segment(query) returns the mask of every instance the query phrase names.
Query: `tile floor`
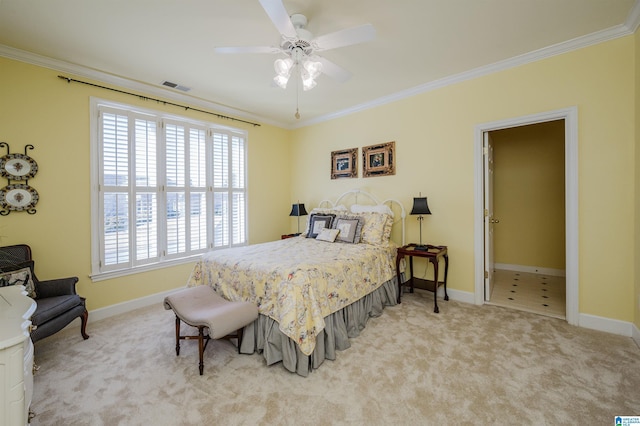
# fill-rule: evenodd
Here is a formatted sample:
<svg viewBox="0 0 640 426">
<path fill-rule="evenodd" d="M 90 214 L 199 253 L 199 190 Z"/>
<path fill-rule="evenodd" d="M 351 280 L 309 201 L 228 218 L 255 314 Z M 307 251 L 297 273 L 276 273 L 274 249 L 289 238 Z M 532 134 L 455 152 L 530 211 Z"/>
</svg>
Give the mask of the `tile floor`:
<svg viewBox="0 0 640 426">
<path fill-rule="evenodd" d="M 495 270 L 491 297 L 488 303 L 499 306 L 531 312 L 562 319 L 566 319 L 566 281 L 563 277 L 505 270 Z"/>
</svg>

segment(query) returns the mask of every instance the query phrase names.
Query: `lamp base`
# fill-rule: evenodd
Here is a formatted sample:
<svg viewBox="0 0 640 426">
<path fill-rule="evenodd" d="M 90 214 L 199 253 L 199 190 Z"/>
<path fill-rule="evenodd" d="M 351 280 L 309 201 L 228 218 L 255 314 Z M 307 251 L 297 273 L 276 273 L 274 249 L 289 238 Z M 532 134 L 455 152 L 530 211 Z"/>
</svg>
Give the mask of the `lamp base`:
<svg viewBox="0 0 640 426">
<path fill-rule="evenodd" d="M 414 245 L 414 250 L 417 251 L 428 251 L 429 249 L 430 248 L 426 245 L 416 245 L 415 247 Z"/>
</svg>

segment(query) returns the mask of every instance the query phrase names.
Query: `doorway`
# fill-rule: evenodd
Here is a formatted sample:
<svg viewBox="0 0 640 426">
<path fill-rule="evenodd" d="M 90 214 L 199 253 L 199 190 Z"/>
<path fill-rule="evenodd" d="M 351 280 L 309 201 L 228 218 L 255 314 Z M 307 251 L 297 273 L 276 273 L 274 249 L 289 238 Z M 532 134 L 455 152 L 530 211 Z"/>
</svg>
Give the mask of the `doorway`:
<svg viewBox="0 0 640 426">
<path fill-rule="evenodd" d="M 566 317 L 565 249 L 564 120 L 549 121 L 487 132 L 486 157 L 491 157 L 491 161 L 484 161 L 490 170 L 485 170 L 485 204 L 489 214 L 486 222 L 490 232 L 485 232 L 485 238 L 492 238 L 492 244 L 484 244 L 493 250 L 490 264 L 486 262 L 489 275 L 485 283 L 485 302 L 491 304 L 563 319 Z"/>
<path fill-rule="evenodd" d="M 493 266 L 490 245 L 485 245 L 486 240 L 485 235 L 496 225 L 495 220 L 500 220 L 487 210 L 492 206 L 487 204 L 485 189 L 486 148 L 485 142 L 491 132 L 560 120 L 564 123 L 564 238 L 566 245 L 564 256 L 564 266 L 566 271 L 565 284 L 566 293 L 565 304 L 566 320 L 571 324 L 578 325 L 578 246 L 577 231 L 578 227 L 577 212 L 577 108 L 571 108 L 484 124 L 476 127 L 474 142 L 475 176 L 475 207 L 474 211 L 475 251 L 475 304 L 488 303 L 487 297 L 490 293 Z"/>
</svg>

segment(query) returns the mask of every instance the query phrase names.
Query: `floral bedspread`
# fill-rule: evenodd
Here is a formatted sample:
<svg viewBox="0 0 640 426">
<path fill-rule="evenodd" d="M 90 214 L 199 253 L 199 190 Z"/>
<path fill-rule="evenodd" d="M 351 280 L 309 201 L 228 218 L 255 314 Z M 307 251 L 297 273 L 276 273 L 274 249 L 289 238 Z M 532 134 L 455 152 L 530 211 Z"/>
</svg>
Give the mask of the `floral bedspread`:
<svg viewBox="0 0 640 426">
<path fill-rule="evenodd" d="M 186 286 L 210 285 L 226 299 L 234 301 L 244 300 L 256 303 L 260 313 L 277 321 L 282 332 L 296 342 L 304 354 L 310 355 L 315 347 L 316 337 L 325 326 L 324 318 L 370 293 L 395 276 L 396 245 L 376 246 L 365 244 L 330 243 L 302 237 L 296 237 L 272 242 L 210 252 L 205 254 L 196 264 Z"/>
</svg>

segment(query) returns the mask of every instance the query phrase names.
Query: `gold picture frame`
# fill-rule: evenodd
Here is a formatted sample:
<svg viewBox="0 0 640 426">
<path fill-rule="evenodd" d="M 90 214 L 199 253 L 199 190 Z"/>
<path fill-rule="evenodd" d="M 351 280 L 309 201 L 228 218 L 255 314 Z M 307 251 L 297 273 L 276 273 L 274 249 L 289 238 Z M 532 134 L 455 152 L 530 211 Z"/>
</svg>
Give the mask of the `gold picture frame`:
<svg viewBox="0 0 640 426">
<path fill-rule="evenodd" d="M 395 141 L 369 146 L 362 148 L 363 164 L 363 177 L 386 176 L 391 175 L 395 175 Z"/>
<path fill-rule="evenodd" d="M 344 150 L 331 152 L 331 179 L 346 178 L 353 178 L 358 176 L 357 155 L 358 148 Z"/>
</svg>

